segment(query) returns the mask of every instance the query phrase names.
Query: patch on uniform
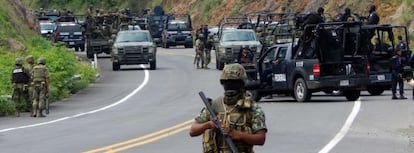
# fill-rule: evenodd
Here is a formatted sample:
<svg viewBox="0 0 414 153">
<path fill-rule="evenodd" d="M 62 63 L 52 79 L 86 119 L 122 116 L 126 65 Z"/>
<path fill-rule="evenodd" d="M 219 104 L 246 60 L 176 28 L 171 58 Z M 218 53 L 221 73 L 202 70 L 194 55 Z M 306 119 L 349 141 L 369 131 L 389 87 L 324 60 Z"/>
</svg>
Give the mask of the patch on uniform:
<svg viewBox="0 0 414 153">
<path fill-rule="evenodd" d="M 14 68 L 13 73 L 22 73 L 23 71 L 23 69 L 21 68 L 17 69 L 15 69 Z"/>
</svg>

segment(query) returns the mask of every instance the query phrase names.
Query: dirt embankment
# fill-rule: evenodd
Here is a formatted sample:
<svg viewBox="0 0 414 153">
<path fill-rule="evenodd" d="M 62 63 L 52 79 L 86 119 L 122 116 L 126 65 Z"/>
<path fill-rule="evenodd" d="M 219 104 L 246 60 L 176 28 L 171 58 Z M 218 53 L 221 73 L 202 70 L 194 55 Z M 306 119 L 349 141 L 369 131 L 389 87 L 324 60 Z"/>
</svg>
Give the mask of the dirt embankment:
<svg viewBox="0 0 414 153">
<path fill-rule="evenodd" d="M 7 7 L 6 22 L 9 22 L 11 26 L 16 33 L 16 35 L 15 36 L 7 34 L 9 33 L 5 31 L 7 38 L 5 39 L 7 43 L 1 43 L 11 50 L 25 50 L 26 48 L 24 45 L 23 41 L 34 35 L 38 28 L 35 16 L 34 15 L 31 10 L 26 7 L 22 1 L 18 0 L 7 0 L 3 2 L 7 5 L 2 7 Z"/>
<path fill-rule="evenodd" d="M 414 10 L 414 3 L 408 5 L 398 0 L 390 0 L 386 2 L 379 0 L 368 0 L 364 1 L 356 0 L 305 0 L 301 1 L 289 0 L 211 0 L 207 1 L 187 0 L 174 1 L 162 0 L 161 4 L 174 13 L 183 13 L 190 12 L 193 20 L 196 27 L 201 24 L 217 25 L 222 17 L 237 13 L 242 13 L 240 14 L 264 10 L 271 10 L 275 12 L 281 12 L 284 8 L 292 13 L 297 12 L 306 13 L 315 11 L 319 7 L 324 7 L 326 11 L 324 11 L 332 16 L 342 12 L 347 7 L 351 8 L 353 12 L 366 16 L 368 15 L 368 9 L 370 5 L 377 5 L 377 11 L 381 18 L 381 23 L 404 25 L 411 28 L 411 31 L 414 30 L 414 26 L 413 17 L 407 15 L 407 13 L 412 14 L 411 10 Z M 208 8 L 212 6 L 215 8 Z"/>
</svg>

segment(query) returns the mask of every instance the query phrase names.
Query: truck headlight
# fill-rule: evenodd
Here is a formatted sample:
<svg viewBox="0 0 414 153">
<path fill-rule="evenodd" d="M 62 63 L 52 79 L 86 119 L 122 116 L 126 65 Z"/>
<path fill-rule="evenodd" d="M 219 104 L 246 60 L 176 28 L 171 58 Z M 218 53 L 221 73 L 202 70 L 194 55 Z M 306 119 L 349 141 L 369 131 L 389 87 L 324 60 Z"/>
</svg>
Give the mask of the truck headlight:
<svg viewBox="0 0 414 153">
<path fill-rule="evenodd" d="M 149 53 L 154 53 L 155 52 L 155 48 L 153 47 L 149 47 L 149 51 L 148 49 Z"/>
<path fill-rule="evenodd" d="M 114 54 L 118 54 L 118 48 L 112 48 L 112 53 Z"/>
<path fill-rule="evenodd" d="M 219 47 L 218 50 L 220 53 L 225 53 L 225 49 L 227 49 L 223 47 Z"/>
</svg>

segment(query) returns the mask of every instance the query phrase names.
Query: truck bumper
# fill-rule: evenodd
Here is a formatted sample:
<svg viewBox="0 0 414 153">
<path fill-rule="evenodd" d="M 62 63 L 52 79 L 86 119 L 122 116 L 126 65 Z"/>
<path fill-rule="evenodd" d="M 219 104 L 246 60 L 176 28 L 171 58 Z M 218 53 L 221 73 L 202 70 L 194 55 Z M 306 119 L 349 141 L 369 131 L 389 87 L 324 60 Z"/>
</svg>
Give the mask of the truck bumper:
<svg viewBox="0 0 414 153">
<path fill-rule="evenodd" d="M 131 65 L 144 64 L 148 64 L 150 62 L 155 60 L 155 56 L 153 54 L 141 55 L 128 55 L 122 54 L 124 55 L 114 55 L 112 58 L 113 62 L 116 62 L 121 65 Z"/>
<path fill-rule="evenodd" d="M 337 78 L 328 78 L 320 79 L 316 81 L 308 81 L 307 84 L 308 88 L 312 90 L 313 89 L 329 89 L 340 90 L 353 89 L 362 90 L 366 88 L 366 87 L 370 82 L 369 78 L 367 77 L 353 77 L 355 78 L 350 77 L 348 78 L 344 77 L 339 79 Z"/>
</svg>

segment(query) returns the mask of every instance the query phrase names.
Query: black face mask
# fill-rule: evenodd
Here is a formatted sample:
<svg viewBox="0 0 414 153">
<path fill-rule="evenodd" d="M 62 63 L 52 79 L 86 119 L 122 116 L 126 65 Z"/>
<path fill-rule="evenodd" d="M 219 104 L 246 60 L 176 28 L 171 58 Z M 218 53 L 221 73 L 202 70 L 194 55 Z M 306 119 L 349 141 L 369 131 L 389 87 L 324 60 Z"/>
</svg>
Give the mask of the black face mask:
<svg viewBox="0 0 414 153">
<path fill-rule="evenodd" d="M 244 87 L 244 83 L 240 80 L 224 80 L 226 81 L 221 81 L 221 83 L 223 86 L 225 91 L 224 93 L 225 97 L 224 98 L 224 102 L 229 105 L 233 105 L 236 104 L 239 99 L 243 98 Z"/>
</svg>

